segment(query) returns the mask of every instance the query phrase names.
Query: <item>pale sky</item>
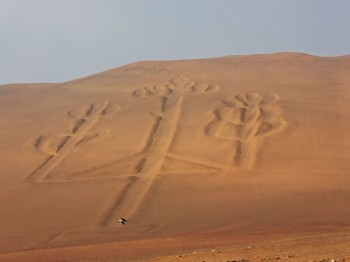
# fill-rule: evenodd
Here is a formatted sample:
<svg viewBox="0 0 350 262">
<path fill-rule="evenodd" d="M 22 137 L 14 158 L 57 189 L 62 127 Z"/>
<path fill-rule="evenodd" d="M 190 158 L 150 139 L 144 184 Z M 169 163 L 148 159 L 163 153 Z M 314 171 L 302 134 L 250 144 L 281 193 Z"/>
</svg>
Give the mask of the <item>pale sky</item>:
<svg viewBox="0 0 350 262">
<path fill-rule="evenodd" d="M 350 54 L 350 0 L 0 0 L 0 84 L 24 82 L 62 82 L 137 61 L 202 58 L 241 54 L 266 53 L 285 51 L 293 51 L 325 56 L 333 56 Z"/>
</svg>

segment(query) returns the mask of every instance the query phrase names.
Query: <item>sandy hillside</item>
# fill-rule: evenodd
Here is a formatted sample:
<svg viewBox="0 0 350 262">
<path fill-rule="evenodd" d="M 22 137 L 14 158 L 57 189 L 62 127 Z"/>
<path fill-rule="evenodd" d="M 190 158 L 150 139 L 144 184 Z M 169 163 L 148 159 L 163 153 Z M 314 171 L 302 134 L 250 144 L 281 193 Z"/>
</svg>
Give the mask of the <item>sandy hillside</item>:
<svg viewBox="0 0 350 262">
<path fill-rule="evenodd" d="M 35 252 L 27 250 L 65 250 L 72 246 L 82 246 L 97 251 L 96 256 L 109 256 L 117 258 L 119 253 L 97 252 L 105 248 L 115 248 L 115 243 L 125 243 L 119 256 L 173 252 L 195 248 L 210 248 L 214 243 L 225 245 L 299 233 L 349 230 L 350 223 L 350 56 L 334 57 L 319 57 L 296 53 L 279 53 L 266 55 L 230 56 L 221 58 L 183 61 L 139 62 L 62 84 L 17 84 L 0 86 L 0 233 L 0 253 L 17 252 L 0 255 L 11 259 Z M 49 257 L 64 260 L 64 252 L 54 252 Z M 120 216 L 129 219 L 125 227 L 116 221 Z M 148 248 L 155 243 L 158 248 Z M 79 259 L 79 254 L 69 258 Z M 48 261 L 44 254 L 41 261 Z"/>
</svg>

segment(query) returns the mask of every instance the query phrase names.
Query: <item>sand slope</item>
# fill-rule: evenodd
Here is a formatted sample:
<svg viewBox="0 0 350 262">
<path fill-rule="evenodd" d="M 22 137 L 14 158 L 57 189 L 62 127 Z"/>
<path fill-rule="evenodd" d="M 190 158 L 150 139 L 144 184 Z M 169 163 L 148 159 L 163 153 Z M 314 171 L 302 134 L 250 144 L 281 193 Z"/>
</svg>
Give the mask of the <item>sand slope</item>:
<svg viewBox="0 0 350 262">
<path fill-rule="evenodd" d="M 259 233 L 290 232 L 296 229 L 314 231 L 326 228 L 342 228 L 350 225 L 350 105 L 350 56 L 334 57 L 318 57 L 297 53 L 279 53 L 266 55 L 234 56 L 210 59 L 181 61 L 139 62 L 62 84 L 22 84 L 0 86 L 0 204 L 0 252 L 4 252 L 166 237 L 227 234 L 240 235 Z M 124 216 L 130 220 L 124 227 L 115 220 Z"/>
</svg>

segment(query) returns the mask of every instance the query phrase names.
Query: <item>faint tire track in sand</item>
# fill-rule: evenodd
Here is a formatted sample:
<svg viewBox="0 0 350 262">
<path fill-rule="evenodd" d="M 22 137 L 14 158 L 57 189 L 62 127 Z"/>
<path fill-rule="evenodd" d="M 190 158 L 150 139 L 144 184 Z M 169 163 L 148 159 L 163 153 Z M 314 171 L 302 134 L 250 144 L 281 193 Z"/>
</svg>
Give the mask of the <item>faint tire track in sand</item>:
<svg viewBox="0 0 350 262">
<path fill-rule="evenodd" d="M 202 159 L 184 156 L 178 156 L 174 154 L 170 153 L 168 153 L 167 156 L 172 158 L 172 159 L 184 161 L 199 165 L 206 166 L 212 169 L 217 169 L 215 170 L 221 171 L 223 170 L 228 171 L 233 170 L 232 167 L 233 166 L 223 164 L 206 159 Z"/>
</svg>

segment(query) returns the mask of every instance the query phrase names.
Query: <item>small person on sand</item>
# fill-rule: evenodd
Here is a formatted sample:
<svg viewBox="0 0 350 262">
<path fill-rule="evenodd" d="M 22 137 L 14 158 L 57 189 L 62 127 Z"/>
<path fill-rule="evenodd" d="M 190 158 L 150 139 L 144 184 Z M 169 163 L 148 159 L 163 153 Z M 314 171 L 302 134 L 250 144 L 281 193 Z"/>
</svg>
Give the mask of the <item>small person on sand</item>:
<svg viewBox="0 0 350 262">
<path fill-rule="evenodd" d="M 125 218 L 124 218 L 121 218 L 117 221 L 123 224 L 124 226 L 127 221 Z"/>
</svg>

